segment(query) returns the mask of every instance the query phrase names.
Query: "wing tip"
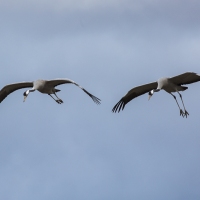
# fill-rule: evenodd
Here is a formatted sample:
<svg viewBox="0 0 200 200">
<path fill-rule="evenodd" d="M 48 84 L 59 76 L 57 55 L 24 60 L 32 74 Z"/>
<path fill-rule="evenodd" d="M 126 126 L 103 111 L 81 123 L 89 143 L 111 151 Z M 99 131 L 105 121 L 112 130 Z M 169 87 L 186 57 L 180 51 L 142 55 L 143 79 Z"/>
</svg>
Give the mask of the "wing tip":
<svg viewBox="0 0 200 200">
<path fill-rule="evenodd" d="M 4 92 L 0 94 L 0 104 L 8 95 L 6 91 L 4 91 Z"/>
<path fill-rule="evenodd" d="M 98 98 L 92 95 L 91 97 L 94 102 L 98 105 L 102 104 L 101 103 L 101 99 Z"/>
<path fill-rule="evenodd" d="M 123 99 L 123 98 L 113 107 L 112 112 L 114 113 L 118 112 L 119 114 L 120 110 L 122 111 L 124 108 L 126 104 Z"/>
</svg>

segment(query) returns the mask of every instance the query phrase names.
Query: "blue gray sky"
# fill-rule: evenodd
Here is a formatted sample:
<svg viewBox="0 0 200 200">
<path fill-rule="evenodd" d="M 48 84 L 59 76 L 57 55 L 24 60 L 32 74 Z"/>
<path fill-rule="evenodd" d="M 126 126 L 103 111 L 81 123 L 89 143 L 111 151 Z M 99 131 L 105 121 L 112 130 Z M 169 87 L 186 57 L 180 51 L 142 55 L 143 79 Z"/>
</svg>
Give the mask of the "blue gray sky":
<svg viewBox="0 0 200 200">
<path fill-rule="evenodd" d="M 163 91 L 156 93 L 149 102 L 147 94 L 137 98 L 127 104 L 123 112 L 115 114 L 111 112 L 113 107 L 127 91 L 136 86 L 154 81 L 163 76 L 171 77 L 189 71 L 200 73 L 200 2 L 195 0 L 165 0 L 161 1 L 157 0 L 148 1 L 144 0 L 108 0 L 104 1 L 78 0 L 69 1 L 55 0 L 28 0 L 2 0 L 0 4 L 0 23 L 1 27 L 0 36 L 0 64 L 1 70 L 0 87 L 14 82 L 31 81 L 39 79 L 70 78 L 101 99 L 103 103 L 99 106 L 95 105 L 89 97 L 77 87 L 73 85 L 64 85 L 57 87 L 62 90 L 57 94 L 65 103 L 59 106 L 47 95 L 36 92 L 30 94 L 23 104 L 23 93 L 25 89 L 19 90 L 8 96 L 1 104 L 0 161 L 0 198 L 6 200 L 33 200 L 37 199 L 48 200 L 62 199 L 77 200 L 83 199 L 92 200 L 131 199 L 146 200 L 195 200 L 200 199 L 200 144 L 199 121 L 200 83 L 190 84 L 188 90 L 182 93 L 185 105 L 190 115 L 187 119 L 180 117 L 178 108 L 173 98 Z"/>
</svg>

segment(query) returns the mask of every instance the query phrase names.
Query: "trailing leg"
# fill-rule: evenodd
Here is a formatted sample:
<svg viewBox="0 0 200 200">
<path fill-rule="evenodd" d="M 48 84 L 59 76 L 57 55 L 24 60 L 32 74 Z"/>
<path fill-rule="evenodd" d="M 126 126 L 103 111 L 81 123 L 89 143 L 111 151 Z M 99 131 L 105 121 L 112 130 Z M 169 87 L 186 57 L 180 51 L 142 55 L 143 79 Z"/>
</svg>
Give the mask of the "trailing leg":
<svg viewBox="0 0 200 200">
<path fill-rule="evenodd" d="M 55 99 L 51 94 L 47 94 L 50 96 L 59 104 L 63 103 L 62 102 L 61 103 L 59 99 Z"/>
<path fill-rule="evenodd" d="M 180 111 L 180 114 L 183 118 L 185 115 L 185 114 L 181 108 L 180 107 L 176 98 L 176 96 L 171 93 L 170 93 L 174 98 L 178 106 Z"/>
<path fill-rule="evenodd" d="M 187 119 L 187 115 L 188 115 L 190 114 L 186 111 L 184 103 L 182 97 L 182 95 L 177 91 L 181 99 L 184 109 L 185 113 L 184 113 Z"/>
<path fill-rule="evenodd" d="M 60 103 L 64 103 L 63 102 L 56 94 L 55 92 L 54 94 L 57 98 Z"/>
</svg>

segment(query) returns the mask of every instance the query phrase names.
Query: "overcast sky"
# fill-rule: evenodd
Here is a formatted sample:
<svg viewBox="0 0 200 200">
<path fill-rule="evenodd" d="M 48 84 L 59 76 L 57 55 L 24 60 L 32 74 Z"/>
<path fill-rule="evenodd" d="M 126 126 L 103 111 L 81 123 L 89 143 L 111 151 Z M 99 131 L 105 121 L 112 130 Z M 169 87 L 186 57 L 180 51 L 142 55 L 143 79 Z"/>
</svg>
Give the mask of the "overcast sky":
<svg viewBox="0 0 200 200">
<path fill-rule="evenodd" d="M 130 200 L 134 199 L 143 200 L 200 200 L 200 126 L 199 122 L 200 104 L 200 83 L 188 85 L 189 89 L 182 93 L 186 108 L 190 115 L 187 119 L 179 116 L 179 110 L 172 96 L 163 91 L 156 93 L 149 102 L 147 94 L 139 97 L 127 104 L 123 112 L 115 114 L 111 112 L 113 107 L 127 91 L 136 86 L 154 81 L 163 76 L 170 77 L 189 71 L 200 73 L 200 1 L 194 0 L 100 0 L 0 0 L 0 66 L 1 70 L 0 87 L 12 83 L 24 81 L 33 81 L 39 79 L 70 78 L 102 100 L 102 104 L 98 106 L 81 90 L 74 85 L 62 85 L 56 88 L 62 89 L 57 95 L 65 102 L 60 105 L 56 103 L 47 95 L 43 95 L 37 91 L 29 95 L 25 103 L 23 103 L 23 93 L 25 89 L 18 90 L 10 95 L 1 103 L 0 160 L 0 198 L 4 200 L 56 200 L 84 200 Z M 181 106 L 180 97 L 176 96 Z"/>
</svg>

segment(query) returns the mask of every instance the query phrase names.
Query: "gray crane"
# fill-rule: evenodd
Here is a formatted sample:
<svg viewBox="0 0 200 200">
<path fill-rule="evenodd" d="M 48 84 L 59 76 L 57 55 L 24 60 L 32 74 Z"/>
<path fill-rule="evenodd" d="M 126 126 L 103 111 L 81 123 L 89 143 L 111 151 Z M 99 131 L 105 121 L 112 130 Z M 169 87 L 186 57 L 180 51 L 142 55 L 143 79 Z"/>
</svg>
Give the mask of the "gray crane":
<svg viewBox="0 0 200 200">
<path fill-rule="evenodd" d="M 186 111 L 185 106 L 182 97 L 182 96 L 179 91 L 183 91 L 189 88 L 187 87 L 182 85 L 194 83 L 200 81 L 200 75 L 193 72 L 187 72 L 180 75 L 170 78 L 161 78 L 156 82 L 154 82 L 139 86 L 133 88 L 123 97 L 121 99 L 113 108 L 112 111 L 115 112 L 122 110 L 123 110 L 126 104 L 133 99 L 148 92 L 149 94 L 149 99 L 151 98 L 154 93 L 154 92 L 158 92 L 163 89 L 165 91 L 173 96 L 178 106 L 180 111 L 180 115 L 184 117 L 185 115 L 187 119 L 187 116 L 190 114 Z M 179 95 L 181 99 L 183 105 L 184 111 L 181 109 L 179 105 L 175 95 L 171 93 L 176 91 Z"/>
<path fill-rule="evenodd" d="M 25 91 L 23 95 L 24 95 L 24 103 L 26 99 L 30 92 L 35 92 L 33 91 L 37 90 L 42 93 L 47 94 L 50 96 L 59 104 L 63 103 L 63 102 L 56 94 L 56 92 L 58 92 L 61 90 L 54 88 L 57 86 L 63 84 L 69 83 L 74 84 L 80 88 L 87 94 L 89 95 L 96 104 L 100 104 L 100 99 L 94 96 L 86 90 L 79 85 L 73 81 L 69 79 L 56 79 L 52 80 L 37 80 L 33 82 L 23 82 L 15 83 L 7 85 L 0 90 L 0 103 L 11 93 L 19 89 L 32 87 L 32 88 Z M 56 99 L 51 95 L 53 94 L 55 95 L 57 99 Z"/>
</svg>

